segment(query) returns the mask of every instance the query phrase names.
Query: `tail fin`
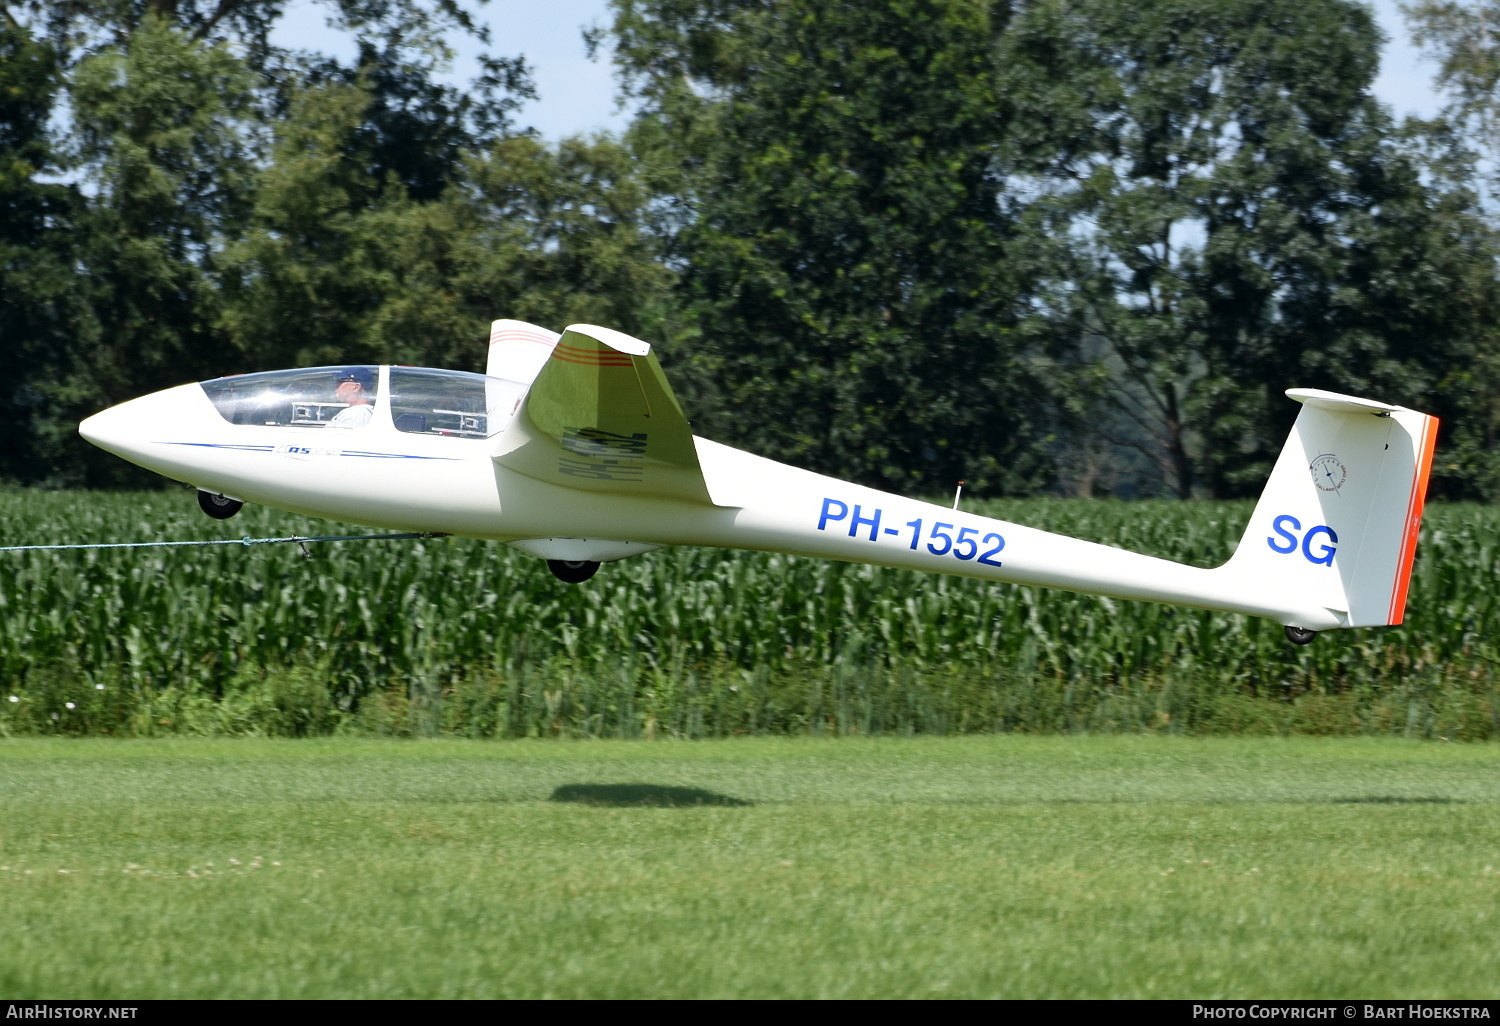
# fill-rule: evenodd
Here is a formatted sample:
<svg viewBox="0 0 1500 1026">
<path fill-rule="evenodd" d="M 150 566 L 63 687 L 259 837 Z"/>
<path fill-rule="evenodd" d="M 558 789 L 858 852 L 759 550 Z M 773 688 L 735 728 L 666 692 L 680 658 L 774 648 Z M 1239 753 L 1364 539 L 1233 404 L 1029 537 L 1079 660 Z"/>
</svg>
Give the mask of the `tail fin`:
<svg viewBox="0 0 1500 1026">
<path fill-rule="evenodd" d="M 518 320 L 500 319 L 492 322 L 486 370 L 488 376 L 530 385 L 551 355 L 560 335 L 547 329 Z"/>
<path fill-rule="evenodd" d="M 1436 438 L 1437 418 L 1401 407 L 1312 389 L 1289 389 L 1286 394 L 1303 405 L 1236 552 L 1224 569 L 1270 589 L 1298 594 L 1306 603 L 1325 607 L 1346 627 L 1401 624 Z"/>
</svg>

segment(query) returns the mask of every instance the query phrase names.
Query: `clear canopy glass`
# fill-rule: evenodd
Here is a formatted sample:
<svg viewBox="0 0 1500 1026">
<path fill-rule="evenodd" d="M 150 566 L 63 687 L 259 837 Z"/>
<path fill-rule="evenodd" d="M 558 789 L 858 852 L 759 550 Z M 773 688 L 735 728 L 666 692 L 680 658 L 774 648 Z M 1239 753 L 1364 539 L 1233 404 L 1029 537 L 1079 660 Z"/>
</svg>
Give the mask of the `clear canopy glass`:
<svg viewBox="0 0 1500 1026">
<path fill-rule="evenodd" d="M 244 374 L 205 381 L 200 384 L 222 417 L 233 424 L 317 428 L 355 428 L 370 423 L 380 402 L 379 368 L 368 364 Z M 472 373 L 428 368 L 391 367 L 388 399 L 392 423 L 401 432 L 460 438 L 485 438 L 496 434 L 511 421 L 528 389 L 524 383 Z"/>
<path fill-rule="evenodd" d="M 390 373 L 391 413 L 396 428 L 403 432 L 455 437 L 480 438 L 492 436 L 504 428 L 514 415 L 528 387 L 522 383 L 473 373 L 425 368 L 392 367 Z"/>
<path fill-rule="evenodd" d="M 368 407 L 379 399 L 378 368 L 367 364 L 264 372 L 226 377 L 203 382 L 201 386 L 222 416 L 232 424 L 283 426 L 314 428 L 356 426 L 369 420 L 370 415 L 357 407 Z"/>
</svg>

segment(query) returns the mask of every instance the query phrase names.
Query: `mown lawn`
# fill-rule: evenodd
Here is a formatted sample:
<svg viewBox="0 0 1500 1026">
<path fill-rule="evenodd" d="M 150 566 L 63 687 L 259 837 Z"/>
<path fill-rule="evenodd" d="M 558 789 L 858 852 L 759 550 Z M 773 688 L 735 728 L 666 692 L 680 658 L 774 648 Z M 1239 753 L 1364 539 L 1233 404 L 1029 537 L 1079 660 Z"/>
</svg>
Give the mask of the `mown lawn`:
<svg viewBox="0 0 1500 1026">
<path fill-rule="evenodd" d="M 0 997 L 523 997 L 540 996 L 1493 997 L 1500 974 L 1500 747 L 1377 739 L 1228 739 L 988 736 L 940 739 L 754 739 L 714 742 L 508 742 L 328 740 L 1 741 L 0 756 Z"/>
</svg>

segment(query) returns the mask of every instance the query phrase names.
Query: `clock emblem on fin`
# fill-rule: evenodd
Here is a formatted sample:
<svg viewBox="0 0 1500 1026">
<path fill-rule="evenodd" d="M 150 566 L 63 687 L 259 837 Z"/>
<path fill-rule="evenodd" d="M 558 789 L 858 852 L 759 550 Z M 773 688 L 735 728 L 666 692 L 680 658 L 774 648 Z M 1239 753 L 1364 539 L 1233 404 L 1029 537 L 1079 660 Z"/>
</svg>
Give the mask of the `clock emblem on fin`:
<svg viewBox="0 0 1500 1026">
<path fill-rule="evenodd" d="M 1309 465 L 1313 482 L 1320 491 L 1329 492 L 1338 492 L 1347 479 L 1347 468 L 1334 454 L 1323 454 L 1316 457 Z"/>
</svg>

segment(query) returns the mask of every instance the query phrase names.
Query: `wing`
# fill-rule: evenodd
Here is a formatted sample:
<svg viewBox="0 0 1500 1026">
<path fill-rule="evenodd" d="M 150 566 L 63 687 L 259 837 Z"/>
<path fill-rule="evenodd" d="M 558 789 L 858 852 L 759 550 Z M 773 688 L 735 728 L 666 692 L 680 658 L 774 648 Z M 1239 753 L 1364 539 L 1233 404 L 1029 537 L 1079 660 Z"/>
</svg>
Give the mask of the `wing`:
<svg viewBox="0 0 1500 1026">
<path fill-rule="evenodd" d="M 713 504 L 701 470 L 691 428 L 649 344 L 608 328 L 576 323 L 565 330 L 537 377 L 516 417 L 499 437 L 495 460 L 510 470 L 547 482 L 584 491 L 674 499 Z"/>
<path fill-rule="evenodd" d="M 485 375 L 529 385 L 546 362 L 560 336 L 555 332 L 518 320 L 500 319 L 492 322 Z"/>
</svg>

